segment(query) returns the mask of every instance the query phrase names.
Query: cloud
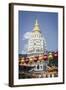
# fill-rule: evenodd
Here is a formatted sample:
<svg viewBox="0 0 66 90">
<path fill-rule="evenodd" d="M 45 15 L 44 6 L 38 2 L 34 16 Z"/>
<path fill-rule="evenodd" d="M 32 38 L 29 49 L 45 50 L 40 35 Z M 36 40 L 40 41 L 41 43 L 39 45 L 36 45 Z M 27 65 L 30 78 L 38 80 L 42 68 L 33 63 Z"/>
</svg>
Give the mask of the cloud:
<svg viewBox="0 0 66 90">
<path fill-rule="evenodd" d="M 30 32 L 26 32 L 24 35 L 24 39 L 29 39 L 30 38 L 32 33 Z"/>
</svg>

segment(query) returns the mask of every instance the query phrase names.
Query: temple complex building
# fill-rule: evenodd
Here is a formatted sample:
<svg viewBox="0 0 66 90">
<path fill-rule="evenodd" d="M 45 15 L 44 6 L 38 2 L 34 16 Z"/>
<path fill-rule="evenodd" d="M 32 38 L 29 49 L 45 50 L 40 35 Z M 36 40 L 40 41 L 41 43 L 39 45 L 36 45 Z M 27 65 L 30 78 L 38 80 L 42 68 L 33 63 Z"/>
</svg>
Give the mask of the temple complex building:
<svg viewBox="0 0 66 90">
<path fill-rule="evenodd" d="M 47 47 L 46 43 L 47 45 L 45 38 L 44 33 L 41 32 L 39 24 L 37 19 L 36 18 L 35 23 L 33 29 L 31 33 L 30 38 L 28 38 L 27 43 L 27 49 L 26 50 L 27 54 L 25 55 L 21 55 L 19 59 L 20 59 L 19 62 L 19 71 L 20 69 L 19 76 L 21 78 L 23 78 L 24 75 L 24 78 L 30 77 L 31 78 L 40 78 L 44 77 L 42 78 L 51 77 L 57 77 L 58 75 L 58 52 L 49 52 L 47 51 Z"/>
<path fill-rule="evenodd" d="M 28 40 L 27 54 L 30 55 L 35 55 L 44 54 L 46 50 L 46 43 L 45 39 L 40 30 L 39 23 L 38 25 L 38 20 L 36 18 L 35 24 L 33 30 L 31 34 L 31 36 Z"/>
</svg>

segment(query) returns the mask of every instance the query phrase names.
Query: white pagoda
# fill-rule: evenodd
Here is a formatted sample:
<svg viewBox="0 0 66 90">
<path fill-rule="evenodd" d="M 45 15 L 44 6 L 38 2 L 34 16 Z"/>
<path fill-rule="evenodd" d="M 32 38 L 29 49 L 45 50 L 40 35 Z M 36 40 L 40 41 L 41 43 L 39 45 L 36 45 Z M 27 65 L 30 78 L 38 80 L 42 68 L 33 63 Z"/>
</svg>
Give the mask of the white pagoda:
<svg viewBox="0 0 66 90">
<path fill-rule="evenodd" d="M 46 43 L 45 39 L 40 30 L 39 23 L 38 25 L 38 20 L 36 19 L 34 27 L 30 37 L 28 40 L 27 49 L 27 54 L 30 55 L 35 55 L 44 54 L 46 50 Z"/>
</svg>

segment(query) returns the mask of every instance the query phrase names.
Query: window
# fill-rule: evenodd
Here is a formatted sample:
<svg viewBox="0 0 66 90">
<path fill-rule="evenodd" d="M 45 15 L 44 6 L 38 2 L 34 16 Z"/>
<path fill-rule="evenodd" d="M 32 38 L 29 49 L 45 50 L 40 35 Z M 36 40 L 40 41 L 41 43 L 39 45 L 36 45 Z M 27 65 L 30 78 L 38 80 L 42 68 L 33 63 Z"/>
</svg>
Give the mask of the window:
<svg viewBox="0 0 66 90">
<path fill-rule="evenodd" d="M 37 69 L 39 69 L 39 65 L 37 65 Z"/>
<path fill-rule="evenodd" d="M 36 45 L 36 43 L 33 44 Z"/>
<path fill-rule="evenodd" d="M 41 70 L 43 68 L 42 64 L 41 66 Z"/>
</svg>

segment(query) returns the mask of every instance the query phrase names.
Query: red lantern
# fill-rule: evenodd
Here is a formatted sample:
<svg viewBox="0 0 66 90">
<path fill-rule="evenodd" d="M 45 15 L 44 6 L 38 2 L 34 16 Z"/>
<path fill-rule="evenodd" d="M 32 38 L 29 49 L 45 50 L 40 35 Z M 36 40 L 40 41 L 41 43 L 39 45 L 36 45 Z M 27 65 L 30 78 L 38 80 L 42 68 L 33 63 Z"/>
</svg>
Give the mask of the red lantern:
<svg viewBox="0 0 66 90">
<path fill-rule="evenodd" d="M 29 62 L 29 58 L 26 58 L 25 63 L 28 64 Z"/>
<path fill-rule="evenodd" d="M 46 55 L 45 54 L 43 58 L 45 61 L 48 60 L 48 56 Z"/>
<path fill-rule="evenodd" d="M 54 59 L 57 59 L 58 57 L 58 52 L 54 52 L 53 57 L 54 55 Z"/>
<path fill-rule="evenodd" d="M 38 61 L 38 56 L 36 56 L 33 58 L 35 63 L 36 62 Z"/>
</svg>

